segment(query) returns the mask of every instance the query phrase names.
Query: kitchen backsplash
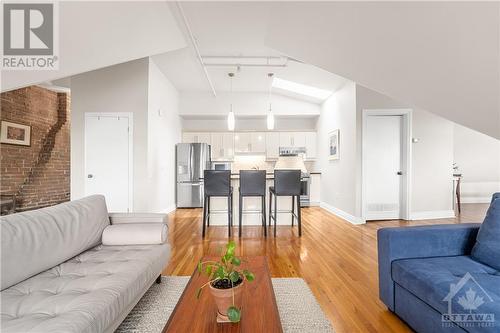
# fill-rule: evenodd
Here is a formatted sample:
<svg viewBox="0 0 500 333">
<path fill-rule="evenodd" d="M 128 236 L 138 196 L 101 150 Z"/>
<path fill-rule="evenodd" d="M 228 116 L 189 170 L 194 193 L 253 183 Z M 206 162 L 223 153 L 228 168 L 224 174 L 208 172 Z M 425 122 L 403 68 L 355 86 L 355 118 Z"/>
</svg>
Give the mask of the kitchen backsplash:
<svg viewBox="0 0 500 333">
<path fill-rule="evenodd" d="M 252 169 L 265 170 L 268 172 L 273 172 L 276 162 L 277 161 L 266 161 L 265 156 L 255 155 L 245 155 L 241 156 L 236 156 L 234 161 L 232 162 L 231 167 L 232 172 L 236 173 L 240 170 L 250 170 Z M 315 168 L 315 161 L 306 161 L 304 163 L 309 173 L 310 172 L 317 171 Z"/>
</svg>

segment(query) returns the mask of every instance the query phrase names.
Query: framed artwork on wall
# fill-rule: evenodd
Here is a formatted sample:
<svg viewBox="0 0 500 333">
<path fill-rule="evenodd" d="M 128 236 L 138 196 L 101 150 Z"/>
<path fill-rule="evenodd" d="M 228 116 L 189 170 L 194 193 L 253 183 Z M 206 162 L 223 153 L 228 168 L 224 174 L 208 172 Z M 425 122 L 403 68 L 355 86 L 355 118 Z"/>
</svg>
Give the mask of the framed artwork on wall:
<svg viewBox="0 0 500 333">
<path fill-rule="evenodd" d="M 22 124 L 15 123 L 7 121 L 1 121 L 0 136 L 0 143 L 3 143 L 16 145 L 29 146 L 31 145 L 31 126 Z"/>
<path fill-rule="evenodd" d="M 338 160 L 340 157 L 340 134 L 339 129 L 337 129 L 329 133 L 329 160 Z"/>
</svg>

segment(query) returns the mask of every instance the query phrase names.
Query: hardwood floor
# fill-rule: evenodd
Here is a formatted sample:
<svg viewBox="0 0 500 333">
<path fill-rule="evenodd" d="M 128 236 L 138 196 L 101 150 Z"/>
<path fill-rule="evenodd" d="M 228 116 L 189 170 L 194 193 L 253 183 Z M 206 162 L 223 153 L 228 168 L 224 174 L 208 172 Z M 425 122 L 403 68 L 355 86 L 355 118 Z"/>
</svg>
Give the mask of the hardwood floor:
<svg viewBox="0 0 500 333">
<path fill-rule="evenodd" d="M 261 227 L 243 227 L 243 238 L 233 237 L 238 247 L 238 255 L 266 255 L 272 277 L 301 277 L 306 281 L 333 325 L 336 332 L 411 332 L 410 328 L 389 311 L 378 298 L 377 252 L 376 232 L 381 227 L 427 225 L 432 224 L 478 222 L 482 221 L 488 204 L 463 204 L 461 217 L 450 219 L 415 221 L 390 221 L 370 222 L 365 225 L 353 225 L 318 207 L 302 208 L 303 228 L 303 235 L 300 239 L 297 235 L 297 227 L 279 226 L 276 238 L 271 234 L 265 239 Z M 191 275 L 196 266 L 197 261 L 204 255 L 217 255 L 228 239 L 226 227 L 210 227 L 204 241 L 201 236 L 201 209 L 180 209 L 169 215 L 169 240 L 172 247 L 172 258 L 162 274 L 171 275 Z M 233 234 L 237 235 L 237 226 Z"/>
</svg>

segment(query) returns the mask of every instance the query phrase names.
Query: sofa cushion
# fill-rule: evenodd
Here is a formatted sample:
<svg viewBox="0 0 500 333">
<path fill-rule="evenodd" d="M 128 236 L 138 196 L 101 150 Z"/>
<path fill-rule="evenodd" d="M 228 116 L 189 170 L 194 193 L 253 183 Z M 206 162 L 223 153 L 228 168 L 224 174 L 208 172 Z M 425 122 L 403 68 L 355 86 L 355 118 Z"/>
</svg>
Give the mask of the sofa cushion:
<svg viewBox="0 0 500 333">
<path fill-rule="evenodd" d="M 495 193 L 493 197 L 485 218 L 481 226 L 477 236 L 476 243 L 473 248 L 472 255 L 476 260 L 500 270 L 500 193 Z"/>
<path fill-rule="evenodd" d="M 460 296 L 464 296 L 469 289 L 475 290 L 477 297 L 483 297 L 484 303 L 477 308 L 478 313 L 494 314 L 496 321 L 494 331 L 500 327 L 500 272 L 493 268 L 476 261 L 469 256 L 455 256 L 453 257 L 441 257 L 397 260 L 392 263 L 392 275 L 394 282 L 407 290 L 442 314 L 448 313 L 448 307 L 447 296 L 451 296 L 452 308 L 452 313 L 469 313 L 458 303 Z M 461 281 L 466 283 L 456 294 L 450 295 L 451 284 L 462 286 Z M 471 275 L 467 279 L 467 273 Z"/>
<path fill-rule="evenodd" d="M 100 245 L 77 256 L 64 263 L 9 288 L 1 292 L 1 329 L 2 333 L 13 332 L 102 332 L 109 328 L 120 316 L 150 285 L 167 262 L 170 250 L 167 244 L 161 245 L 125 246 L 106 246 Z"/>
<path fill-rule="evenodd" d="M 0 227 L 1 241 L 1 290 L 11 286 L 32 276 L 55 266 L 83 252 L 88 249 L 100 244 L 102 232 L 109 222 L 104 196 L 96 195 L 46 208 L 9 215 L 1 217 Z"/>
</svg>

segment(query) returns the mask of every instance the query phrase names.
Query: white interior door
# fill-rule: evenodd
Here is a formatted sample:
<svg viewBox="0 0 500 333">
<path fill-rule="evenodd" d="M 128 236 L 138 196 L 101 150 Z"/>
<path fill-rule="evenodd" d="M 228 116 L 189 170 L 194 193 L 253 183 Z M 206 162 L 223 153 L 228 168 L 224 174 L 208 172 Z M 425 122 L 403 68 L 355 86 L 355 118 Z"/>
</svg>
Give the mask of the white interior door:
<svg viewBox="0 0 500 333">
<path fill-rule="evenodd" d="M 364 202 L 365 219 L 369 220 L 392 219 L 397 219 L 401 218 L 402 150 L 402 125 L 403 116 L 397 115 L 387 115 L 376 116 L 367 116 L 364 131 L 364 168 L 365 175 L 364 179 L 366 183 L 364 188 L 366 194 Z"/>
<path fill-rule="evenodd" d="M 131 116 L 122 116 L 91 114 L 86 114 L 85 123 L 85 189 L 86 195 L 99 194 L 105 195 L 108 211 L 113 212 L 126 212 L 131 211 L 131 182 L 130 177 L 131 173 L 132 149 L 132 135 L 131 124 L 132 120 Z"/>
</svg>

